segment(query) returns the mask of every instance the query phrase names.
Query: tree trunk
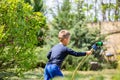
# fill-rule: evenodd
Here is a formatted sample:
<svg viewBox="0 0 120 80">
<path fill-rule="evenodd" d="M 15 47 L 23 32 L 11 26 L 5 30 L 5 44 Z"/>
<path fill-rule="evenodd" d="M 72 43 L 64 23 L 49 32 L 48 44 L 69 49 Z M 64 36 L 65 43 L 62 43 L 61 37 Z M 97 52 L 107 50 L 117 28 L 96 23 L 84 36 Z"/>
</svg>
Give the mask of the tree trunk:
<svg viewBox="0 0 120 80">
<path fill-rule="evenodd" d="M 106 17 L 105 14 L 106 10 L 103 9 L 102 12 L 103 21 L 105 21 Z M 101 2 L 101 6 L 104 6 L 104 4 L 103 0 Z"/>
</svg>

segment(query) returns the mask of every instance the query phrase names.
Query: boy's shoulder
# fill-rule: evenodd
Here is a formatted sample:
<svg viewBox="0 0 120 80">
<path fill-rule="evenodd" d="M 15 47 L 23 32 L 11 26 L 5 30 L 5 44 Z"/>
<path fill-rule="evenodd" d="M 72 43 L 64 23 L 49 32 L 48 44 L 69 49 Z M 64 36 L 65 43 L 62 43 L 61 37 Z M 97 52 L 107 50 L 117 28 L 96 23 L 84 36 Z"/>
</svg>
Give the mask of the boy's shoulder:
<svg viewBox="0 0 120 80">
<path fill-rule="evenodd" d="M 67 47 L 62 44 L 61 45 L 60 43 L 55 45 L 51 48 L 58 48 L 58 49 L 62 48 L 66 49 Z"/>
</svg>

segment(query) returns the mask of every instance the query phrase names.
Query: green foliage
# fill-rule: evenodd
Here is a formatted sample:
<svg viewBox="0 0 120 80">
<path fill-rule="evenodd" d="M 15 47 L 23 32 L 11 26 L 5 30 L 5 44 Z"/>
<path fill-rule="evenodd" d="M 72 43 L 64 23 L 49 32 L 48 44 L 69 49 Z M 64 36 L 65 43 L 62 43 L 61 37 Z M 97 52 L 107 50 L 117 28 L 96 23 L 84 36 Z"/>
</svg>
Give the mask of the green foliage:
<svg viewBox="0 0 120 80">
<path fill-rule="evenodd" d="M 43 0 L 34 0 L 34 9 L 35 13 L 36 11 L 40 12 L 38 11 L 43 12 L 44 11 L 43 6 Z"/>
<path fill-rule="evenodd" d="M 31 0 L 24 0 L 25 3 L 27 3 L 31 4 Z"/>
<path fill-rule="evenodd" d="M 28 4 L 24 3 L 24 1 L 22 0 L 1 0 L 0 3 L 0 38 L 0 62 L 1 60 L 0 68 L 3 69 L 7 70 L 9 68 L 15 68 L 17 72 L 22 71 L 28 70 L 32 68 L 36 63 L 37 57 L 35 53 L 34 52 L 35 47 L 36 49 L 36 45 L 38 42 L 37 36 L 36 34 L 40 31 L 45 31 L 47 28 L 46 23 L 46 19 L 43 15 L 42 13 L 38 12 L 34 12 L 32 11 L 32 7 Z M 44 34 L 39 37 L 46 35 Z"/>
<path fill-rule="evenodd" d="M 58 10 L 58 12 L 56 16 L 53 11 L 53 14 L 52 12 L 54 19 L 52 22 L 52 26 L 53 25 L 55 29 L 56 27 L 56 31 L 57 29 L 58 31 L 62 29 L 69 29 L 73 26 L 71 25 L 70 25 L 72 21 L 72 17 L 73 17 L 71 13 L 70 12 L 71 8 L 71 4 L 70 4 L 69 0 L 64 0 L 63 4 L 62 4 L 61 8 L 57 8 Z M 66 7 L 66 5 L 67 5 L 67 6 Z"/>
<path fill-rule="evenodd" d="M 46 58 L 48 51 L 49 53 L 50 47 L 49 45 L 47 45 L 43 46 L 41 49 L 41 47 L 37 47 L 35 50 L 36 55 L 38 55 L 38 61 L 37 62 L 41 61 L 40 60 L 44 63 L 48 62 L 47 61 L 47 58 Z"/>
<path fill-rule="evenodd" d="M 104 80 L 104 79 L 103 75 L 98 75 L 100 76 L 94 76 L 91 78 L 89 79 L 92 80 Z"/>
<path fill-rule="evenodd" d="M 119 80 L 120 78 L 119 74 L 120 76 L 120 73 L 116 73 L 116 74 L 112 76 L 112 80 Z"/>
<path fill-rule="evenodd" d="M 44 13 L 45 8 L 44 10 L 44 4 L 43 0 L 24 0 L 25 3 L 29 3 L 29 5 L 30 5 L 34 8 L 32 10 L 35 12 L 39 12 Z M 38 41 L 37 46 L 43 46 L 45 43 L 44 39 L 46 38 L 41 35 L 44 35 L 44 33 L 47 28 L 44 30 L 42 29 L 38 31 L 37 35 L 36 33 L 39 43 Z M 42 36 L 42 37 L 41 38 L 41 36 Z"/>
<path fill-rule="evenodd" d="M 36 12 L 44 12 L 43 4 L 44 6 L 43 1 L 44 0 L 24 0 L 25 3 L 29 3 L 32 7 L 33 5 L 33 11 Z"/>
<path fill-rule="evenodd" d="M 117 62 L 118 64 L 117 69 L 120 70 L 120 55 L 118 55 L 117 58 Z M 119 53 L 120 53 L 120 52 L 119 51 Z"/>
</svg>

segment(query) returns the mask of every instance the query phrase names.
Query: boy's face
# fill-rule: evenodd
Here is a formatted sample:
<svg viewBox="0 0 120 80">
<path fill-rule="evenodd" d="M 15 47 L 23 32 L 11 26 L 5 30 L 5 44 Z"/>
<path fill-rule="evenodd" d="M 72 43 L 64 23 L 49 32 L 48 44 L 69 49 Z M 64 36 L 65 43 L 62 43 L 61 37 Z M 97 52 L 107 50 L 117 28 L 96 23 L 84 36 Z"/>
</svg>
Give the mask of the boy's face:
<svg viewBox="0 0 120 80">
<path fill-rule="evenodd" d="M 70 40 L 70 35 L 69 37 L 64 39 L 64 44 L 65 46 L 69 44 Z"/>
</svg>

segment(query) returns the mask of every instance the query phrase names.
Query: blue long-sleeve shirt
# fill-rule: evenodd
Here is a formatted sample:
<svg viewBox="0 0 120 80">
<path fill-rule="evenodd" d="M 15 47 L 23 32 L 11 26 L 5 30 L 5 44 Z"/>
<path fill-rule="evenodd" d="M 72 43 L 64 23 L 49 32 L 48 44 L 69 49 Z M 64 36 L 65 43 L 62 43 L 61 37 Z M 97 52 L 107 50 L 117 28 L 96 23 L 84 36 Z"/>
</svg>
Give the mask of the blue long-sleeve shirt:
<svg viewBox="0 0 120 80">
<path fill-rule="evenodd" d="M 48 63 L 52 64 L 56 64 L 60 67 L 62 63 L 63 62 L 67 55 L 80 56 L 85 56 L 86 54 L 86 52 L 76 52 L 68 48 L 62 44 L 58 44 L 54 46 L 49 52 L 47 56 L 48 60 L 49 59 Z"/>
</svg>

